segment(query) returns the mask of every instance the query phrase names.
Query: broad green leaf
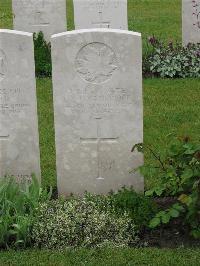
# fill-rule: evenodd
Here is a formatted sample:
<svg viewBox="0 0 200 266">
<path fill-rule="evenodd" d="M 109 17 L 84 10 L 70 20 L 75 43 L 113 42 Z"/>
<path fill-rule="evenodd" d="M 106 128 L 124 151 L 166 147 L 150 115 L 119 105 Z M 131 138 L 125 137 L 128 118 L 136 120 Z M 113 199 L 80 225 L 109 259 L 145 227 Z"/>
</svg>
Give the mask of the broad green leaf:
<svg viewBox="0 0 200 266">
<path fill-rule="evenodd" d="M 189 196 L 185 194 L 181 194 L 178 199 L 181 203 L 186 204 L 187 204 L 188 200 L 188 198 Z"/>
<path fill-rule="evenodd" d="M 188 168 L 187 169 L 186 168 L 181 176 L 181 180 L 182 178 L 184 182 L 185 181 L 190 178 L 193 177 L 193 173 L 194 174 L 192 169 Z"/>
<path fill-rule="evenodd" d="M 145 196 L 152 196 L 154 194 L 154 190 L 149 190 L 145 192 Z"/>
<path fill-rule="evenodd" d="M 159 226 L 161 222 L 160 218 L 157 217 L 153 218 L 150 222 L 149 226 L 150 228 L 154 228 L 158 226 L 158 224 Z"/>
<path fill-rule="evenodd" d="M 175 204 L 171 207 L 179 211 L 184 211 L 185 210 L 183 206 L 178 203 Z"/>
<path fill-rule="evenodd" d="M 172 208 L 172 209 L 169 210 L 169 215 L 174 218 L 175 218 L 179 217 L 179 213 L 180 214 L 178 210 Z"/>
<path fill-rule="evenodd" d="M 165 215 L 163 215 L 161 219 L 162 219 L 162 223 L 166 224 L 169 223 L 170 219 L 170 217 L 169 213 L 165 213 Z"/>
</svg>

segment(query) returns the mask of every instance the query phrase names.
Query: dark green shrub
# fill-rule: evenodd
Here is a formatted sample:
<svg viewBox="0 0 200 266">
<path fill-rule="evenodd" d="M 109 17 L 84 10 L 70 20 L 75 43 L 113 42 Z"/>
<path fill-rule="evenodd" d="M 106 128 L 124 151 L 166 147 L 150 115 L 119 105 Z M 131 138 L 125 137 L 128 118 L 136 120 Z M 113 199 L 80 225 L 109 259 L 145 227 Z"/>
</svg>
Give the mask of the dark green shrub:
<svg viewBox="0 0 200 266">
<path fill-rule="evenodd" d="M 97 204 L 87 197 L 83 197 L 82 199 L 74 198 L 66 200 L 57 200 L 46 203 L 40 204 L 34 223 L 32 234 L 32 238 L 35 243 L 35 247 L 48 248 L 53 248 L 80 247 L 90 247 L 99 246 L 107 243 L 111 243 L 118 246 L 136 245 L 138 240 L 137 233 L 135 225 L 125 212 L 123 216 L 119 217 L 108 211 L 107 208 L 99 208 Z"/>
<path fill-rule="evenodd" d="M 32 183 L 23 185 L 16 183 L 13 178 L 6 177 L 0 181 L 0 248 L 17 247 L 28 247 L 31 243 L 31 230 L 33 218 L 35 210 L 40 202 L 45 201 L 50 198 L 50 194 L 46 190 L 42 190 L 36 178 L 33 176 Z"/>
<path fill-rule="evenodd" d="M 155 204 L 150 198 L 148 198 L 141 194 L 136 193 L 135 191 L 131 189 L 124 188 L 115 193 L 110 196 L 110 201 L 112 206 L 114 210 L 117 214 L 121 215 L 124 213 L 128 213 L 130 217 L 130 219 L 131 217 L 139 229 L 140 228 L 148 225 L 150 221 L 154 216 L 157 211 L 157 208 Z"/>
<path fill-rule="evenodd" d="M 153 76 L 165 78 L 200 78 L 200 44 L 190 44 L 186 47 L 184 47 L 180 44 L 174 44 L 171 42 L 167 45 L 161 42 L 154 37 L 149 37 L 149 48 L 147 54 L 144 55 L 143 60 L 143 72 L 144 76 Z"/>
<path fill-rule="evenodd" d="M 133 150 L 136 149 L 143 153 L 146 148 L 151 152 L 156 160 L 155 165 L 146 165 L 140 168 L 143 175 L 147 178 L 149 173 L 153 171 L 158 181 L 158 185 L 145 193 L 148 197 L 153 195 L 160 196 L 172 196 L 177 198 L 177 202 L 172 205 L 171 207 L 166 210 L 161 211 L 150 221 L 150 227 L 154 228 L 162 224 L 166 224 L 173 218 L 182 217 L 184 223 L 190 227 L 191 233 L 194 237 L 200 237 L 200 143 L 194 143 L 187 137 L 180 139 L 172 139 L 169 144 L 164 154 L 162 155 L 158 152 L 152 149 L 152 147 L 148 145 L 138 144 L 134 146 Z"/>
<path fill-rule="evenodd" d="M 35 61 L 35 65 L 36 77 L 51 77 L 52 72 L 51 53 L 51 46 L 49 42 L 48 44 L 45 40 L 42 32 L 37 33 L 39 34 L 34 34 L 34 45 Z"/>
</svg>

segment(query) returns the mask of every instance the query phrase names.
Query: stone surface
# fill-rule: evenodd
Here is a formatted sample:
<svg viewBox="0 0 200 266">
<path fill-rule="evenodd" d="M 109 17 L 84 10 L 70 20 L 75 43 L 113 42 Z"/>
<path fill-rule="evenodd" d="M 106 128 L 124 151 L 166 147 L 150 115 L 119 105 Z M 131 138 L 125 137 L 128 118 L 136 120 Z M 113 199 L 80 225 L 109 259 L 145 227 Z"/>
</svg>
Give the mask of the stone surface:
<svg viewBox="0 0 200 266">
<path fill-rule="evenodd" d="M 187 45 L 189 42 L 194 43 L 200 43 L 200 0 L 182 0 L 182 40 L 184 45 Z"/>
<path fill-rule="evenodd" d="M 59 194 L 82 194 L 85 190 L 96 193 L 104 193 L 121 188 L 123 185 L 132 186 L 137 190 L 143 191 L 143 178 L 137 173 L 129 172 L 143 163 L 143 155 L 136 153 L 131 153 L 132 146 L 143 141 L 143 113 L 142 90 L 142 60 L 141 37 L 139 33 L 118 30 L 98 29 L 82 30 L 59 34 L 52 36 L 53 80 L 57 160 L 57 177 Z"/>
<path fill-rule="evenodd" d="M 74 0 L 74 13 L 75 29 L 79 29 L 100 28 L 109 28 L 126 30 L 128 29 L 127 6 L 127 0 Z"/>
<path fill-rule="evenodd" d="M 36 96 L 35 71 L 34 63 L 33 40 L 32 33 L 28 33 L 8 30 L 0 30 L 0 178 L 7 175 L 16 177 L 19 182 L 25 180 L 30 180 L 32 173 L 35 173 L 38 178 L 40 178 L 40 160 L 38 130 L 37 115 Z"/>
<path fill-rule="evenodd" d="M 32 32 L 37 32 L 42 31 L 47 41 L 49 41 L 51 36 L 56 33 L 64 32 L 67 28 L 66 15 L 66 0 L 12 0 L 14 20 L 14 29 L 23 31 Z"/>
</svg>

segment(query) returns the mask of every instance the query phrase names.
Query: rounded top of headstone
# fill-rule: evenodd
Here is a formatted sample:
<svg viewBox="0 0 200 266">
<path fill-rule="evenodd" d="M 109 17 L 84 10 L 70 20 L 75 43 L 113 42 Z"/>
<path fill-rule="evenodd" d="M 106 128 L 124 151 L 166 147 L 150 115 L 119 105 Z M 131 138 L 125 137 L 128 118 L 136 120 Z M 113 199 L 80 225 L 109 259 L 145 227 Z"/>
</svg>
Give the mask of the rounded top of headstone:
<svg viewBox="0 0 200 266">
<path fill-rule="evenodd" d="M 91 33 L 99 33 L 97 32 L 106 33 L 110 33 L 125 34 L 134 36 L 141 37 L 141 33 L 125 30 L 113 29 L 99 28 L 95 28 L 93 29 L 85 29 L 69 31 L 64 32 L 52 35 L 51 38 L 52 39 L 59 37 L 65 36 L 68 35 L 78 34 Z"/>
<path fill-rule="evenodd" d="M 31 37 L 33 36 L 33 33 L 26 32 L 22 31 L 11 30 L 7 29 L 0 29 L 0 33 L 4 33 L 13 34 L 26 36 Z"/>
</svg>

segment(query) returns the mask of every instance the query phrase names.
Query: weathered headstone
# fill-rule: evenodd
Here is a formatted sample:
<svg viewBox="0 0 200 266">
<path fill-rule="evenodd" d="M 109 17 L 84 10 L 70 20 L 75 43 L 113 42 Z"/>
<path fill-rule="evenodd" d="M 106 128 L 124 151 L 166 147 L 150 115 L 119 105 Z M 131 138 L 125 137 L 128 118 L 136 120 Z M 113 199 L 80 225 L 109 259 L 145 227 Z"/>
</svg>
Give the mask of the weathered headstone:
<svg viewBox="0 0 200 266">
<path fill-rule="evenodd" d="M 67 26 L 66 23 L 66 0 L 12 0 L 14 20 L 14 29 L 23 31 L 32 32 L 37 32 L 42 31 L 47 41 L 51 40 L 50 39 L 51 35 L 65 31 Z"/>
<path fill-rule="evenodd" d="M 184 45 L 186 45 L 189 43 L 200 43 L 200 0 L 182 0 L 182 40 Z"/>
<path fill-rule="evenodd" d="M 79 29 L 100 28 L 107 28 L 127 30 L 128 29 L 127 6 L 127 0 L 74 0 L 74 13 L 75 29 Z"/>
<path fill-rule="evenodd" d="M 87 191 L 98 193 L 106 193 L 112 190 L 116 190 L 124 185 L 133 187 L 137 190 L 143 190 L 143 178 L 137 173 L 130 171 L 143 163 L 143 155 L 136 153 L 131 153 L 132 146 L 143 141 L 143 113 L 142 90 L 142 65 L 141 34 L 119 30 L 97 29 L 91 30 L 81 30 L 58 34 L 52 36 L 53 83 L 54 91 L 55 124 L 56 134 L 57 166 L 58 189 L 60 194 L 81 194 Z"/>
<path fill-rule="evenodd" d="M 33 44 L 33 38 L 32 33 L 28 33 L 8 30 L 0 30 L 0 177 L 3 177 L 7 175 L 15 177 L 20 182 L 29 181 L 33 173 L 40 179 L 40 158 L 39 147 L 38 128 L 37 117 L 36 94 L 35 74 Z"/>
</svg>

